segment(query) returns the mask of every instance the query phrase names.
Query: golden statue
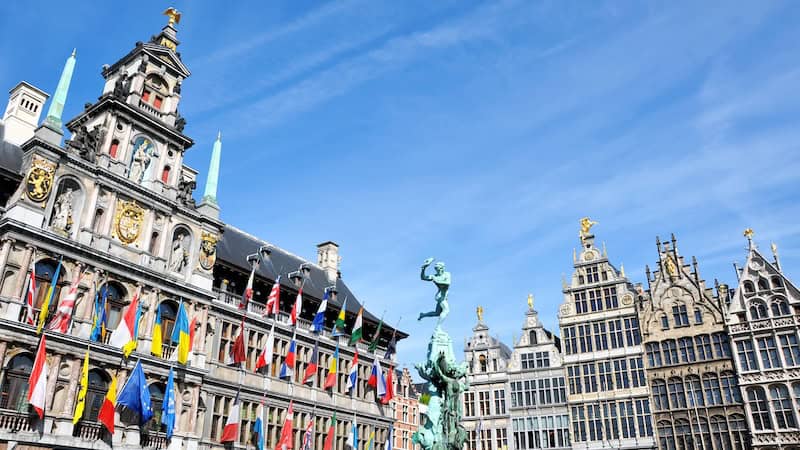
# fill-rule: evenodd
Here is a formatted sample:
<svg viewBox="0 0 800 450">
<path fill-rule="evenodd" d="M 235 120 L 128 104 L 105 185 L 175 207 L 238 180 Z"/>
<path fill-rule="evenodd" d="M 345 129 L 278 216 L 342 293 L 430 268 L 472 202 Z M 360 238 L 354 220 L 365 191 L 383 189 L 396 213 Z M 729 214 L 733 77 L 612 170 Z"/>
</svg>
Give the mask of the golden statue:
<svg viewBox="0 0 800 450">
<path fill-rule="evenodd" d="M 478 306 L 476 310 L 477 317 L 479 322 L 483 322 L 483 314 L 484 310 L 483 310 L 482 306 Z"/>
<path fill-rule="evenodd" d="M 593 221 L 588 217 L 583 217 L 580 221 L 580 225 L 581 229 L 579 235 L 582 241 L 586 237 L 590 235 L 590 231 L 591 227 L 599 223 Z"/>
<path fill-rule="evenodd" d="M 671 276 L 676 276 L 677 274 L 677 269 L 676 264 L 672 257 L 668 256 L 665 262 L 666 269 L 667 273 Z"/>
<path fill-rule="evenodd" d="M 534 299 L 533 294 L 530 294 L 529 292 L 527 299 L 527 303 L 529 307 L 529 309 L 533 310 Z"/>
<path fill-rule="evenodd" d="M 752 240 L 752 239 L 754 235 L 754 231 L 750 228 L 746 228 L 743 233 L 743 236 L 747 238 L 748 240 Z"/>
<path fill-rule="evenodd" d="M 181 18 L 181 14 L 178 10 L 173 7 L 169 7 L 169 8 L 165 10 L 162 14 L 169 18 L 168 25 L 171 26 L 179 23 Z"/>
<path fill-rule="evenodd" d="M 773 242 L 771 244 L 771 251 L 775 254 L 777 253 L 778 249 L 777 245 Z"/>
</svg>

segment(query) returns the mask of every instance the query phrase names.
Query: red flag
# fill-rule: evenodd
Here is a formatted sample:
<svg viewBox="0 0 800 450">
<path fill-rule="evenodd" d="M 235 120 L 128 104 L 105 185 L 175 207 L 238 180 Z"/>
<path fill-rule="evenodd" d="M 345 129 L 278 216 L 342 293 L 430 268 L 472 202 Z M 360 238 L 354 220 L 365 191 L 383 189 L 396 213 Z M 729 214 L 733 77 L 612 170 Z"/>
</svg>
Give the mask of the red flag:
<svg viewBox="0 0 800 450">
<path fill-rule="evenodd" d="M 52 320 L 48 328 L 50 330 L 56 330 L 62 333 L 66 333 L 70 323 L 75 305 L 77 294 L 78 285 L 83 275 L 82 273 L 76 273 L 75 277 L 69 288 L 67 295 L 59 301 L 55 317 Z"/>
<path fill-rule="evenodd" d="M 254 263 L 244 292 L 241 300 L 239 304 L 239 309 L 246 309 L 248 302 L 252 299 L 253 295 L 253 290 L 254 276 L 257 265 L 257 263 Z"/>
<path fill-rule="evenodd" d="M 220 439 L 220 442 L 237 442 L 239 438 L 240 420 L 240 401 L 239 394 L 237 391 L 237 396 L 235 397 L 234 402 L 229 410 L 227 419 L 224 426 L 223 433 Z"/>
<path fill-rule="evenodd" d="M 282 430 L 281 431 L 280 438 L 276 446 L 275 450 L 289 450 L 293 448 L 293 402 L 291 402 L 288 409 Z"/>
<path fill-rule="evenodd" d="M 292 324 L 296 326 L 299 315 L 300 316 L 302 308 L 302 286 L 298 292 L 297 296 L 290 315 Z"/>
<path fill-rule="evenodd" d="M 232 364 L 239 364 L 245 361 L 246 359 L 245 345 L 244 341 L 245 327 L 244 319 L 243 318 L 241 325 L 238 336 L 236 338 L 231 348 L 231 352 Z"/>
<path fill-rule="evenodd" d="M 190 352 L 192 348 L 195 335 L 195 329 L 197 324 L 197 320 L 196 316 L 192 318 L 192 319 L 189 326 L 189 350 Z"/>
<path fill-rule="evenodd" d="M 42 335 L 34 363 L 29 379 L 29 383 L 27 399 L 29 403 L 36 411 L 41 420 L 44 416 L 47 385 L 47 376 L 48 368 L 46 360 L 46 337 Z"/>
<path fill-rule="evenodd" d="M 313 349 L 311 358 L 308 365 L 306 369 L 302 380 L 302 384 L 306 384 L 307 380 L 313 382 L 317 372 L 318 366 L 318 344 L 316 341 Z"/>
<path fill-rule="evenodd" d="M 303 437 L 301 449 L 304 450 L 312 450 L 313 443 L 312 441 L 314 425 L 314 418 L 312 417 L 308 423 Z"/>
<path fill-rule="evenodd" d="M 116 377 L 112 375 L 112 380 L 110 384 L 106 395 L 98 413 L 98 421 L 105 425 L 108 431 L 113 435 L 115 422 L 115 411 L 117 392 L 117 381 Z"/>
<path fill-rule="evenodd" d="M 336 416 L 335 411 L 332 417 L 326 438 L 325 438 L 323 450 L 332 450 L 333 446 L 333 443 L 335 436 Z"/>
<path fill-rule="evenodd" d="M 35 325 L 34 299 L 36 294 L 35 254 L 35 252 L 31 258 L 30 272 L 27 285 L 26 302 L 26 317 L 25 322 L 30 325 Z"/>
<path fill-rule="evenodd" d="M 390 403 L 389 402 L 393 399 L 394 395 L 393 383 L 394 367 L 390 366 L 387 373 L 386 382 L 386 391 L 382 399 L 381 398 L 381 403 L 385 405 Z"/>
<path fill-rule="evenodd" d="M 276 279 L 268 297 L 264 314 L 265 317 L 270 314 L 277 315 L 279 311 L 280 295 L 280 275 Z"/>
</svg>

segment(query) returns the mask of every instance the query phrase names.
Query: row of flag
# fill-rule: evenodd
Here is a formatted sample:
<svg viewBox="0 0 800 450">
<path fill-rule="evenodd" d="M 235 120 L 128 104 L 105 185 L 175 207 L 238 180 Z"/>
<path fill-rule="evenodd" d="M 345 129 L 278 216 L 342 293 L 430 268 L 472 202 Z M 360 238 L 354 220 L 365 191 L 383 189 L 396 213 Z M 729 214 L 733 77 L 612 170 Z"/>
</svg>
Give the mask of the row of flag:
<svg viewBox="0 0 800 450">
<path fill-rule="evenodd" d="M 154 414 L 149 390 L 141 361 L 137 362 L 125 383 L 118 392 L 116 375 L 112 376 L 107 393 L 98 412 L 98 419 L 113 436 L 115 421 L 115 411 L 124 409 L 132 413 L 132 416 L 138 420 L 140 426 L 151 420 Z M 29 379 L 28 401 L 41 420 L 44 416 L 47 384 L 48 380 L 48 370 L 46 358 L 46 336 L 42 335 Z M 176 396 L 174 374 L 174 368 L 171 368 L 165 390 L 162 408 L 161 423 L 165 425 L 167 440 L 173 436 L 176 414 L 175 408 Z M 79 390 L 73 416 L 73 424 L 77 424 L 83 417 L 86 405 L 86 399 L 89 383 L 89 351 L 87 348 L 82 366 Z"/>
</svg>

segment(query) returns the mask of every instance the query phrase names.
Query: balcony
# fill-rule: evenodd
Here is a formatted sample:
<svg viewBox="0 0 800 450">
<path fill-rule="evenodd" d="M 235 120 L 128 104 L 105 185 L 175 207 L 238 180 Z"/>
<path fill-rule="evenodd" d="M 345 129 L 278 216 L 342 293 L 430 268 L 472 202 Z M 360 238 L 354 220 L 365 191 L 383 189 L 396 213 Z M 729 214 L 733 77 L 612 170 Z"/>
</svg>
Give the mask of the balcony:
<svg viewBox="0 0 800 450">
<path fill-rule="evenodd" d="M 102 439 L 104 431 L 103 425 L 98 422 L 86 422 L 80 421 L 75 426 L 73 434 L 75 436 L 85 440 L 90 440 L 90 441 Z"/>
<path fill-rule="evenodd" d="M 7 410 L 0 410 L 0 429 L 13 432 L 24 431 L 28 431 L 32 432 L 34 431 L 29 422 L 29 414 L 22 412 Z"/>
<path fill-rule="evenodd" d="M 162 449 L 167 447 L 168 441 L 165 433 L 160 432 L 144 431 L 140 436 L 140 444 L 142 448 L 158 449 Z"/>
<path fill-rule="evenodd" d="M 139 107 L 145 112 L 155 117 L 160 120 L 164 121 L 164 114 L 156 109 L 151 105 L 140 99 L 139 103 Z"/>
<path fill-rule="evenodd" d="M 785 317 L 774 318 L 759 320 L 753 320 L 730 326 L 730 331 L 733 333 L 777 329 L 788 327 L 794 327 L 800 324 L 800 322 L 796 316 L 787 316 Z"/>
</svg>

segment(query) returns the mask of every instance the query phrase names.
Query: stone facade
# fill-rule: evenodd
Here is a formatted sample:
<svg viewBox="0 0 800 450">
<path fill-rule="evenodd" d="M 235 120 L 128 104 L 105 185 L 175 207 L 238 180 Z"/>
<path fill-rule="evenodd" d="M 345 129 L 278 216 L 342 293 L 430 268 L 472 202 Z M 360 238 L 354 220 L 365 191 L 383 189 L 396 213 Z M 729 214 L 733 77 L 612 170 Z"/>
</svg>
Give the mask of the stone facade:
<svg viewBox="0 0 800 450">
<path fill-rule="evenodd" d="M 378 353 L 372 354 L 361 343 L 359 381 L 354 393 L 345 393 L 346 373 L 356 349 L 347 345 L 347 336 L 332 336 L 331 327 L 346 296 L 348 329 L 361 305 L 341 279 L 336 258 L 330 257 L 321 266 L 221 222 L 216 202 L 195 204 L 192 196 L 198 173 L 182 161 L 193 140 L 182 133 L 185 121 L 180 115 L 181 85 L 190 73 L 179 57 L 176 28 L 170 23 L 148 42 L 140 42 L 117 62 L 102 69 L 105 82 L 99 99 L 66 124 L 73 135 L 62 145 L 61 131 L 41 125 L 23 145 L 19 163 L 22 180 L 11 193 L 0 220 L 0 446 L 42 445 L 51 448 L 121 448 L 221 449 L 220 433 L 238 391 L 242 402 L 240 447 L 250 444 L 256 406 L 265 402 L 268 446 L 274 447 L 290 400 L 295 402 L 295 448 L 299 448 L 307 423 L 314 418 L 313 448 L 320 448 L 334 411 L 339 419 L 334 449 L 342 450 L 352 419 L 358 419 L 361 450 L 374 430 L 376 445 L 383 445 L 394 419 L 391 407 L 381 404 L 366 383 L 374 358 L 383 355 L 389 339 L 407 336 L 385 325 L 381 330 Z M 46 330 L 49 368 L 45 420 L 31 419 L 25 393 L 38 338 L 35 327 L 25 323 L 27 279 L 31 265 L 36 268 L 37 289 L 34 301 L 37 317 L 52 286 L 55 300 L 48 307 L 51 319 L 70 286 L 77 286 L 77 299 L 67 334 Z M 142 361 L 157 418 L 142 427 L 117 417 L 116 431 L 111 437 L 97 421 L 97 413 L 113 374 L 121 387 L 137 359 Z M 142 305 L 137 348 L 129 360 L 107 342 L 122 312 L 137 294 Z M 185 367 L 171 360 L 175 348 L 170 338 L 178 306 L 182 302 L 195 329 L 189 361 Z M 177 422 L 173 439 L 168 443 L 158 419 L 169 369 L 176 366 Z M 263 316 L 267 295 L 280 274 L 281 278 L 281 311 L 288 311 L 302 287 L 304 300 L 297 328 L 290 325 L 284 312 L 274 319 Z M 84 417 L 73 427 L 72 420 L 83 357 L 88 348 L 90 356 L 89 389 Z M 98 341 L 90 341 L 96 298 L 102 292 L 107 297 L 108 333 Z M 231 346 L 243 323 L 247 359 L 239 370 L 225 363 Z M 271 329 L 275 331 L 275 354 L 266 373 L 255 372 L 255 362 Z M 277 378 L 293 336 L 297 339 L 295 375 L 286 381 Z M 317 335 L 308 330 L 326 289 L 329 295 L 324 331 Z M 243 310 L 238 307 L 251 266 L 259 257 L 253 298 Z M 329 361 L 338 347 L 339 360 L 336 386 L 330 391 L 322 388 Z M 319 368 L 309 384 L 300 383 L 316 344 L 319 349 Z M 150 353 L 157 310 L 162 318 L 162 348 Z M 378 318 L 364 311 L 364 336 L 373 336 Z M 10 146 L 1 145 L 4 160 Z M 335 244 L 325 243 L 329 252 Z"/>
<path fill-rule="evenodd" d="M 743 407 L 734 369 L 725 322 L 727 291 L 725 286 L 718 287 L 717 294 L 700 277 L 695 258 L 690 267 L 679 253 L 674 236 L 670 242 L 661 243 L 657 238 L 658 256 L 657 268 L 651 276 L 649 266 L 646 271 L 649 285 L 648 294 L 641 296 L 639 314 L 643 344 L 645 348 L 647 381 L 650 388 L 654 423 L 657 429 L 658 448 L 664 450 L 679 448 L 701 448 L 708 450 L 749 449 Z"/>
<path fill-rule="evenodd" d="M 393 448 L 399 450 L 419 450 L 419 445 L 412 442 L 412 436 L 419 426 L 420 422 L 419 399 L 419 395 L 416 390 L 409 370 L 405 368 L 401 371 L 396 371 L 396 383 L 395 396 L 393 404 L 395 417 L 394 428 L 394 437 Z"/>
<path fill-rule="evenodd" d="M 745 265 L 738 270 L 739 282 L 730 302 L 727 323 L 735 359 L 738 379 L 745 404 L 747 424 L 752 436 L 752 448 L 765 449 L 800 449 L 800 424 L 797 419 L 800 406 L 800 345 L 797 340 L 800 329 L 800 291 L 784 274 L 779 261 L 776 246 L 772 245 L 773 257 L 768 259 L 760 251 L 752 240 L 752 232 L 747 233 L 749 246 Z"/>
<path fill-rule="evenodd" d="M 594 244 L 594 236 L 587 234 L 581 236 L 581 251 L 573 255 L 574 271 L 570 282 L 563 285 L 564 299 L 559 315 L 564 368 L 566 373 L 573 449 L 613 448 L 632 449 L 652 448 L 654 444 L 649 394 L 645 377 L 639 323 L 635 300 L 638 295 L 622 270 L 618 270 L 609 262 L 604 245 L 601 251 Z"/>
</svg>

